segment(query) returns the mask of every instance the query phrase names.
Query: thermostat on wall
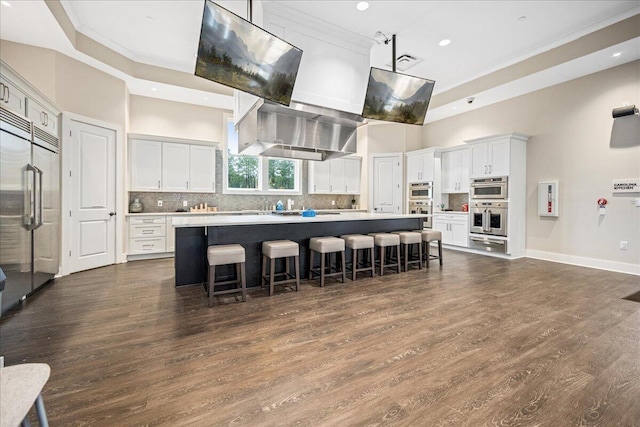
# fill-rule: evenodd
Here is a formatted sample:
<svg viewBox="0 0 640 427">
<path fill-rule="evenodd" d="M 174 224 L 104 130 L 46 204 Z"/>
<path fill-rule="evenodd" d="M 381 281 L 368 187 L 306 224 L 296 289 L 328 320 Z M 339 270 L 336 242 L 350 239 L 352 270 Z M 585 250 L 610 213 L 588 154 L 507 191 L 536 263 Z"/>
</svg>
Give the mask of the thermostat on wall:
<svg viewBox="0 0 640 427">
<path fill-rule="evenodd" d="M 558 181 L 548 181 L 546 182 L 539 182 L 538 187 L 538 215 L 543 216 L 558 217 Z"/>
</svg>

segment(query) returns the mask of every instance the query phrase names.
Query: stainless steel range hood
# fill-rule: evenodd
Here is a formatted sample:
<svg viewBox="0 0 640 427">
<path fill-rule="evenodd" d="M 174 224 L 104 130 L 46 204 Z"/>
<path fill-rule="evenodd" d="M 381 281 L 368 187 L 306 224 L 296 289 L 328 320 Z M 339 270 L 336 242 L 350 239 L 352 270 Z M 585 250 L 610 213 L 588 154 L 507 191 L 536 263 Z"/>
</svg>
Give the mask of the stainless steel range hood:
<svg viewBox="0 0 640 427">
<path fill-rule="evenodd" d="M 238 124 L 238 149 L 241 154 L 323 161 L 355 153 L 357 148 L 356 129 L 364 120 L 361 116 L 354 114 L 311 105 L 293 102 L 287 107 L 260 99 Z"/>
</svg>

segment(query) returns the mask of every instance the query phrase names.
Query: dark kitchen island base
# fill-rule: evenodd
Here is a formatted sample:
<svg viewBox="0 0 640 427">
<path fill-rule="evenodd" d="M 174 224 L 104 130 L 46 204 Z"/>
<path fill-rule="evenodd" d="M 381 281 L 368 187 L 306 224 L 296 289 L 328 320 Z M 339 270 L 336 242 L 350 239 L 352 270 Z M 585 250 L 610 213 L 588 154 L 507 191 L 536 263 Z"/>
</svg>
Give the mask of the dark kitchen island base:
<svg viewBox="0 0 640 427">
<path fill-rule="evenodd" d="M 241 244 L 246 250 L 246 260 L 247 286 L 252 287 L 260 286 L 261 263 L 262 255 L 261 248 L 262 242 L 272 240 L 291 240 L 300 244 L 300 265 L 303 279 L 308 275 L 309 240 L 313 237 L 324 236 L 338 236 L 346 234 L 365 234 L 375 232 L 386 232 L 422 229 L 423 217 L 405 215 L 392 218 L 360 220 L 343 220 L 315 222 L 273 223 L 239 225 L 231 224 L 227 225 L 187 226 L 176 226 L 175 253 L 175 286 L 201 284 L 206 281 L 207 273 L 206 250 L 209 245 L 224 244 Z"/>
</svg>

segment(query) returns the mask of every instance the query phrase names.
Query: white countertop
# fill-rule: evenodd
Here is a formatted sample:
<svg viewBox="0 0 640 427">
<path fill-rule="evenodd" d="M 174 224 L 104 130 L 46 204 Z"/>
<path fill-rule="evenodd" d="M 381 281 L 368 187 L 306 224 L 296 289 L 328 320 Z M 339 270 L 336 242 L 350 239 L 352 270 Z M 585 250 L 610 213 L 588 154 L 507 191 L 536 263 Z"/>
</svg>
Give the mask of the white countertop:
<svg viewBox="0 0 640 427">
<path fill-rule="evenodd" d="M 251 210 L 241 210 L 239 211 L 228 211 L 206 212 L 165 212 L 133 213 L 126 213 L 125 216 L 173 216 L 202 215 L 249 215 L 262 213 L 262 215 L 269 215 L 271 211 Z M 366 209 L 352 210 L 354 209 L 317 209 L 316 212 L 343 212 L 347 213 L 362 212 L 366 212 Z M 290 212 L 302 212 L 302 210 L 293 210 Z"/>
<path fill-rule="evenodd" d="M 319 215 L 315 217 L 289 216 L 269 215 L 218 215 L 191 217 L 177 217 L 172 219 L 172 223 L 174 227 L 192 227 L 215 226 L 250 225 L 273 224 L 290 224 L 299 223 L 322 222 L 354 221 L 396 219 L 423 218 L 427 215 L 411 214 L 391 214 L 355 212 L 344 212 L 346 213 L 335 214 Z"/>
</svg>

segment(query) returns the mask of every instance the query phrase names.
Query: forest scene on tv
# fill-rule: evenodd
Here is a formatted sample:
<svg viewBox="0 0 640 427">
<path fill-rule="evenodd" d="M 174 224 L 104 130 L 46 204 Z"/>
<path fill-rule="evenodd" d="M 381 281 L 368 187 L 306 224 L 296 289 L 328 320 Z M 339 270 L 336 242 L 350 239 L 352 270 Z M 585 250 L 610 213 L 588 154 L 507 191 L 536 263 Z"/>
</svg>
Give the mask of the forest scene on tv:
<svg viewBox="0 0 640 427">
<path fill-rule="evenodd" d="M 195 75 L 289 106 L 302 54 L 303 52 L 208 0 L 205 4 Z"/>
<path fill-rule="evenodd" d="M 366 118 L 387 121 L 419 125 L 423 124 L 435 83 L 434 81 L 415 77 L 380 69 L 372 68 L 369 79 L 362 116 Z"/>
</svg>

